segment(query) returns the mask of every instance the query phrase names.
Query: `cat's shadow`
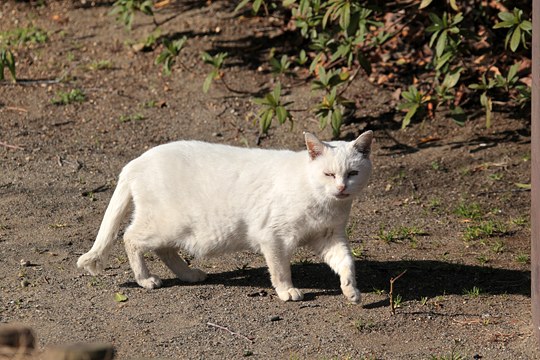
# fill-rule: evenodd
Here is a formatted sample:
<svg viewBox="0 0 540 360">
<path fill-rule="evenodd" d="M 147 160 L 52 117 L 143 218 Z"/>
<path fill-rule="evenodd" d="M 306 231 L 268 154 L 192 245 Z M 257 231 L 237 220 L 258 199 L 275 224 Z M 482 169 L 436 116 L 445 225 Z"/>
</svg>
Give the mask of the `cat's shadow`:
<svg viewBox="0 0 540 360">
<path fill-rule="evenodd" d="M 394 282 L 394 293 L 402 296 L 403 300 L 418 300 L 445 295 L 462 295 L 476 287 L 483 294 L 517 294 L 527 296 L 531 296 L 530 283 L 530 272 L 526 271 L 457 264 L 432 260 L 390 261 L 383 261 L 357 260 L 356 265 L 357 279 L 359 287 L 362 293 L 384 292 L 388 293 L 391 279 L 406 270 L 405 274 Z M 292 264 L 292 275 L 295 286 L 305 291 L 305 300 L 310 301 L 320 296 L 337 295 L 341 293 L 339 286 L 339 279 L 326 264 L 322 263 Z M 229 287 L 250 287 L 250 293 L 257 289 L 262 289 L 268 293 L 272 292 L 268 271 L 265 267 L 240 269 L 210 274 L 204 282 L 195 284 L 189 284 L 172 277 L 163 280 L 163 287 L 219 285 L 225 285 Z M 387 300 L 382 300 L 369 304 L 364 304 L 365 308 L 375 308 L 389 305 Z M 137 283 L 129 282 L 120 286 L 127 287 L 137 287 Z"/>
</svg>

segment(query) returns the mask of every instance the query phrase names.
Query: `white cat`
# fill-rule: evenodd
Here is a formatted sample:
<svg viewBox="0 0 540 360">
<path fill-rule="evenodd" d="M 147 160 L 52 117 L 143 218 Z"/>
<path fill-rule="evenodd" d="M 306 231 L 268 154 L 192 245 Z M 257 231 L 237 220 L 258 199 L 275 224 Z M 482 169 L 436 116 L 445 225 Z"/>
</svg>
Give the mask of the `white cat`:
<svg viewBox="0 0 540 360">
<path fill-rule="evenodd" d="M 342 291 L 351 302 L 359 303 L 360 293 L 356 286 L 354 263 L 345 230 L 353 198 L 368 182 L 372 166 L 369 158 L 373 136 L 372 131 L 366 131 L 353 142 L 336 141 L 323 143 L 310 133 L 305 133 L 307 151 L 249 149 L 194 141 L 180 141 L 155 147 L 126 165 L 120 174 L 118 183 L 104 216 L 95 242 L 90 251 L 79 258 L 77 265 L 94 275 L 104 268 L 107 256 L 119 229 L 121 221 L 126 215 L 132 200 L 134 205 L 133 218 L 124 235 L 125 248 L 137 283 L 147 289 L 161 287 L 161 280 L 149 272 L 143 256 L 146 251 L 154 251 L 180 280 L 190 282 L 199 282 L 207 277 L 202 270 L 190 268 L 177 252 L 182 249 L 198 257 L 216 255 L 232 251 L 251 250 L 263 253 L 268 266 L 272 283 L 280 299 L 297 301 L 303 298 L 302 292 L 293 286 L 291 279 L 290 260 L 297 246 L 309 246 L 339 275 Z"/>
</svg>

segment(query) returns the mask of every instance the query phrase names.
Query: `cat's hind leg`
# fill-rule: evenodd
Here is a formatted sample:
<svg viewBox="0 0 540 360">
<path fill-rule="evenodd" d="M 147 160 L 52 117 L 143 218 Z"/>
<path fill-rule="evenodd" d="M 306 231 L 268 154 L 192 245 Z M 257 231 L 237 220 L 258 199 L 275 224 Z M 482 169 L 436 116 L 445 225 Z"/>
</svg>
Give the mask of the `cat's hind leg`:
<svg viewBox="0 0 540 360">
<path fill-rule="evenodd" d="M 208 275 L 201 270 L 192 268 L 190 268 L 183 258 L 182 259 L 174 248 L 162 248 L 154 250 L 157 255 L 176 276 L 179 279 L 183 281 L 192 283 L 204 281 Z"/>
<path fill-rule="evenodd" d="M 150 273 L 145 262 L 144 256 L 145 248 L 141 246 L 135 239 L 132 232 L 131 233 L 128 228 L 124 237 L 125 248 L 128 256 L 129 262 L 135 277 L 136 282 L 142 287 L 148 289 L 161 288 L 162 282 L 160 278 Z"/>
</svg>

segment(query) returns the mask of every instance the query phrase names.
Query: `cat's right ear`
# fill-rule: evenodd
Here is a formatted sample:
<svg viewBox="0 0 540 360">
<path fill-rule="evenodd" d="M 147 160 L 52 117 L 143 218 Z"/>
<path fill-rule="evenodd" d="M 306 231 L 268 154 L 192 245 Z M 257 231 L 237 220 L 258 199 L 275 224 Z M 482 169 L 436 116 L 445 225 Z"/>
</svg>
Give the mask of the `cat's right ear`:
<svg viewBox="0 0 540 360">
<path fill-rule="evenodd" d="M 325 149 L 325 144 L 320 141 L 316 136 L 308 132 L 304 132 L 305 140 L 308 152 L 311 159 L 312 160 L 314 160 L 318 157 L 322 155 Z"/>
</svg>

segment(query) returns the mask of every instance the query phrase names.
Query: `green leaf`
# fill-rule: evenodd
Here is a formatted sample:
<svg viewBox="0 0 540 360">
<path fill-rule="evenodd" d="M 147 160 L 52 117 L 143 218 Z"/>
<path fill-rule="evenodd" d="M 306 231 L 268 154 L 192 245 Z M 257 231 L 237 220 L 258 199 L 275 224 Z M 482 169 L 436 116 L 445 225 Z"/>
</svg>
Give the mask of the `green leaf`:
<svg viewBox="0 0 540 360">
<path fill-rule="evenodd" d="M 270 127 L 272 122 L 272 118 L 274 117 L 274 111 L 271 109 L 267 109 L 263 114 L 261 118 L 261 132 L 265 134 L 267 133 Z"/>
<path fill-rule="evenodd" d="M 13 81 L 16 81 L 16 63 L 15 58 L 12 52 L 8 50 L 7 49 L 5 56 L 5 62 L 12 77 Z"/>
<path fill-rule="evenodd" d="M 351 3 L 347 2 L 343 5 L 342 9 L 342 13 L 340 19 L 340 25 L 343 31 L 344 29 L 344 31 L 349 27 L 350 21 L 350 4 Z"/>
<path fill-rule="evenodd" d="M 339 109 L 335 109 L 332 113 L 331 118 L 331 125 L 333 132 L 333 136 L 337 138 L 340 134 L 340 130 L 342 123 L 342 115 L 340 110 Z"/>
<path fill-rule="evenodd" d="M 429 13 L 428 15 L 431 20 L 435 26 L 436 25 L 440 27 L 438 28 L 443 28 L 444 26 L 442 19 L 436 14 L 434 13 Z"/>
<path fill-rule="evenodd" d="M 413 104 L 409 109 L 406 114 L 402 121 L 402 129 L 406 128 L 410 123 L 413 117 L 418 109 L 419 105 L 417 104 Z"/>
<path fill-rule="evenodd" d="M 287 111 L 284 106 L 277 106 L 275 110 L 277 118 L 280 124 L 282 124 L 286 121 L 289 116 Z"/>
<path fill-rule="evenodd" d="M 527 32 L 532 31 L 532 23 L 530 21 L 526 20 L 524 20 L 519 26 L 522 30 L 527 31 Z"/>
<path fill-rule="evenodd" d="M 498 23 L 493 26 L 493 29 L 506 28 L 510 28 L 514 26 L 514 24 L 513 22 L 503 21 Z"/>
<path fill-rule="evenodd" d="M 129 298 L 125 295 L 121 293 L 118 292 L 114 294 L 114 301 L 119 302 L 126 302 L 128 299 Z"/>
<path fill-rule="evenodd" d="M 458 70 L 452 73 L 447 73 L 443 81 L 442 86 L 446 87 L 448 89 L 453 88 L 457 83 L 459 81 L 461 69 L 458 69 Z"/>
<path fill-rule="evenodd" d="M 447 33 L 446 31 L 442 31 L 440 36 L 437 41 L 436 48 L 436 53 L 437 57 L 440 57 L 443 53 L 446 47 L 447 39 Z"/>
<path fill-rule="evenodd" d="M 236 7 L 234 10 L 235 13 L 239 11 L 239 10 L 243 8 L 248 4 L 250 0 L 242 0 Z"/>
<path fill-rule="evenodd" d="M 214 70 L 210 72 L 206 77 L 203 84 L 203 92 L 206 93 L 207 93 L 213 80 L 217 75 L 217 70 Z"/>
<path fill-rule="evenodd" d="M 421 4 L 419 5 L 419 9 L 423 9 L 427 7 L 431 4 L 433 0 L 422 0 Z"/>
<path fill-rule="evenodd" d="M 281 94 L 281 85 L 279 81 L 275 84 L 275 86 L 272 92 L 273 97 L 274 101 L 274 105 L 277 105 L 279 101 Z"/>
<path fill-rule="evenodd" d="M 510 44 L 510 49 L 514 52 L 516 51 L 519 45 L 521 38 L 521 29 L 518 27 L 516 27 L 511 37 Z"/>
<path fill-rule="evenodd" d="M 497 16 L 502 20 L 508 22 L 514 22 L 514 18 L 515 18 L 513 13 L 507 12 L 499 12 Z"/>
<path fill-rule="evenodd" d="M 484 92 L 480 97 L 480 101 L 484 108 L 486 115 L 486 128 L 490 128 L 491 127 L 492 107 L 492 101 L 490 97 L 489 96 L 488 97 L 486 92 Z"/>
<path fill-rule="evenodd" d="M 257 14 L 263 2 L 263 0 L 254 0 L 252 7 L 254 13 Z"/>
<path fill-rule="evenodd" d="M 524 189 L 531 190 L 532 187 L 530 183 L 529 184 L 523 183 L 515 183 L 515 186 L 519 188 Z"/>
<path fill-rule="evenodd" d="M 445 53 L 440 57 L 441 58 L 436 59 L 436 70 L 440 70 L 453 56 L 454 54 L 450 51 Z"/>
<path fill-rule="evenodd" d="M 456 3 L 456 0 L 450 0 L 449 2 L 451 7 L 452 7 L 453 10 L 458 11 L 459 11 L 459 9 Z"/>
<path fill-rule="evenodd" d="M 464 126 L 467 119 L 467 116 L 464 111 L 460 106 L 456 106 L 451 112 L 450 115 L 453 120 L 456 124 L 460 126 Z"/>
<path fill-rule="evenodd" d="M 517 73 L 518 70 L 521 64 L 522 63 L 516 63 L 510 67 L 507 76 L 507 81 L 510 82 L 516 77 Z"/>
</svg>

